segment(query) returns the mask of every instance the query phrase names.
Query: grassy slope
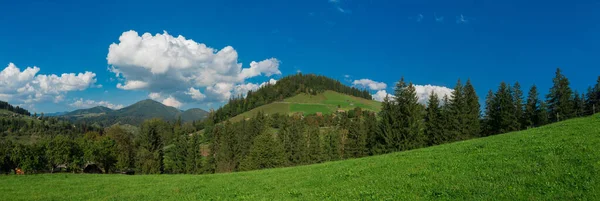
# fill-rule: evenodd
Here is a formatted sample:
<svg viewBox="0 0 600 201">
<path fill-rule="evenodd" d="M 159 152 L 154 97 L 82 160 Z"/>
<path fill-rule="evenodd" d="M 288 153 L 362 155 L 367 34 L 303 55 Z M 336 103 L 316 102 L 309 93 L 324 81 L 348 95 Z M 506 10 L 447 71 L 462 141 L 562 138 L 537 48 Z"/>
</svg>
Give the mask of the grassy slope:
<svg viewBox="0 0 600 201">
<path fill-rule="evenodd" d="M 324 91 L 326 92 L 316 95 L 300 94 L 286 99 L 280 102 L 276 102 L 259 107 L 232 118 L 231 121 L 239 121 L 244 118 L 253 117 L 258 111 L 262 111 L 268 114 L 280 113 L 285 114 L 289 114 L 298 112 L 302 112 L 306 114 L 314 114 L 318 112 L 325 114 L 329 114 L 335 112 L 338 108 L 339 105 L 342 110 L 350 110 L 359 107 L 373 111 L 379 111 L 381 107 L 381 103 L 376 101 L 355 97 L 331 91 Z"/>
<path fill-rule="evenodd" d="M 306 166 L 214 175 L 149 175 L 145 176 L 64 174 L 54 174 L 19 176 L 0 176 L 0 200 L 34 200 L 38 199 L 55 200 L 197 200 L 217 199 L 221 200 L 244 199 L 279 200 L 285 199 L 318 200 L 328 199 L 339 200 L 371 199 L 378 200 L 421 200 L 426 199 L 461 200 L 593 200 L 600 197 L 600 152 L 596 149 L 600 141 L 600 114 L 593 117 L 575 119 L 535 129 L 415 150 L 372 157 Z"/>
</svg>

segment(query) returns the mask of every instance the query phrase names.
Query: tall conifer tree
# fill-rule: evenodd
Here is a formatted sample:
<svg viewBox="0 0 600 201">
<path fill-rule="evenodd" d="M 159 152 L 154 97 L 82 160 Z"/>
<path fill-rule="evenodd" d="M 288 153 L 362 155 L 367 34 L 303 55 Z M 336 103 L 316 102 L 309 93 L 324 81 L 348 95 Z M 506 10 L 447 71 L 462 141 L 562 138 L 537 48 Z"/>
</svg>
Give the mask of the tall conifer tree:
<svg viewBox="0 0 600 201">
<path fill-rule="evenodd" d="M 547 96 L 547 101 L 548 109 L 551 121 L 554 122 L 567 119 L 574 115 L 574 102 L 572 98 L 573 96 L 573 92 L 569 86 L 569 82 L 567 78 L 562 74 L 560 68 L 557 68 L 555 75 L 553 79 L 553 85 L 550 92 Z"/>
</svg>

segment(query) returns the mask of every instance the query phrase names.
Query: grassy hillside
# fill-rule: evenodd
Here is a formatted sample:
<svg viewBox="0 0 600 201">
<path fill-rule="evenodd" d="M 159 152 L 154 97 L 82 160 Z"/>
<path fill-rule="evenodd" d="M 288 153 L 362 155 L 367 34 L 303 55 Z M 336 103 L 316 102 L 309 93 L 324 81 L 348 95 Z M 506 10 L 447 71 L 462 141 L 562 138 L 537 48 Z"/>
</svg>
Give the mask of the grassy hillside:
<svg viewBox="0 0 600 201">
<path fill-rule="evenodd" d="M 224 200 L 242 199 L 261 200 L 283 200 L 287 199 L 310 200 L 427 200 L 435 199 L 446 200 L 594 200 L 600 197 L 600 153 L 597 149 L 600 139 L 600 114 L 592 117 L 574 119 L 534 129 L 409 151 L 378 156 L 306 166 L 214 175 L 138 175 L 134 176 L 118 175 L 55 174 L 19 176 L 0 176 L 0 193 L 2 199 L 11 200 L 205 200 L 211 199 Z"/>
<path fill-rule="evenodd" d="M 301 94 L 285 99 L 282 101 L 264 105 L 239 115 L 231 119 L 233 121 L 239 121 L 245 118 L 254 116 L 258 111 L 262 111 L 267 114 L 272 114 L 276 113 L 289 114 L 300 112 L 306 114 L 314 114 L 318 112 L 325 114 L 330 114 L 338 110 L 338 107 L 343 110 L 347 111 L 358 107 L 376 112 L 380 111 L 381 103 L 373 100 L 369 100 L 348 95 L 332 91 L 324 91 L 326 92 L 315 95 Z"/>
</svg>

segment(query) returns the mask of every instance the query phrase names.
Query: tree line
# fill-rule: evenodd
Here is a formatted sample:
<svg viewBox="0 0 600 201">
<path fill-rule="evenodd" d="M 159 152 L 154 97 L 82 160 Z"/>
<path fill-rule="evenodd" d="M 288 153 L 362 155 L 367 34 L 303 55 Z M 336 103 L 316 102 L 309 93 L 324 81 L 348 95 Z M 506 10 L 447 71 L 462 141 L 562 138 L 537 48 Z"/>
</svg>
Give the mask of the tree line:
<svg viewBox="0 0 600 201">
<path fill-rule="evenodd" d="M 8 172 L 17 167 L 29 172 L 46 172 L 60 166 L 78 173 L 89 164 L 97 164 L 106 173 L 134 170 L 141 174 L 179 173 L 202 174 L 240 171 L 311 164 L 401 151 L 532 128 L 567 119 L 597 113 L 600 96 L 600 76 L 595 85 L 590 87 L 584 95 L 570 89 L 568 79 L 557 69 L 553 84 L 543 101 L 536 86 L 531 86 L 526 98 L 518 82 L 511 85 L 501 82 L 496 90 L 487 92 L 483 108 L 479 103 L 479 98 L 471 81 L 467 80 L 464 84 L 459 80 L 450 96 L 439 97 L 432 92 L 426 105 L 419 104 L 414 85 L 401 78 L 396 84 L 394 94 L 385 98 L 380 112 L 376 113 L 358 108 L 349 111 L 323 115 L 279 114 L 267 115 L 259 112 L 252 118 L 234 122 L 223 120 L 213 111 L 208 119 L 200 123 L 167 122 L 159 119 L 146 120 L 137 130 L 117 125 L 98 131 L 89 131 L 81 135 L 55 135 L 34 143 L 22 144 L 7 140 L 1 141 L 0 158 L 2 171 Z"/>
<path fill-rule="evenodd" d="M 15 113 L 23 115 L 30 116 L 31 114 L 29 111 L 23 108 L 21 108 L 18 106 L 15 107 L 7 102 L 3 101 L 0 101 L 0 109 L 2 109 L 14 112 Z"/>
</svg>

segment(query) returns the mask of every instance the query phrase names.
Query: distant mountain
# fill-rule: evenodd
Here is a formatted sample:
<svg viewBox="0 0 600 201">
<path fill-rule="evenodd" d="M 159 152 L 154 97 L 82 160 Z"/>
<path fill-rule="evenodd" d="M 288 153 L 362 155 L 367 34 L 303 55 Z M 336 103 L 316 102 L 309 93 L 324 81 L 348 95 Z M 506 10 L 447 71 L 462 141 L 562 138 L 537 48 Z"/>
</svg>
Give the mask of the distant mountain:
<svg viewBox="0 0 600 201">
<path fill-rule="evenodd" d="M 140 125 L 145 120 L 155 118 L 159 118 L 168 121 L 175 121 L 180 116 L 184 122 L 199 120 L 203 119 L 207 116 L 208 112 L 196 108 L 185 111 L 181 111 L 176 108 L 168 106 L 156 101 L 150 99 L 146 99 L 124 108 L 117 110 L 112 110 L 112 109 L 100 106 L 92 108 L 73 111 L 61 116 L 62 117 L 74 122 L 84 122 L 97 123 L 103 126 L 109 126 L 118 123 L 123 124 Z"/>
<path fill-rule="evenodd" d="M 65 115 L 71 116 L 80 115 L 96 115 L 107 114 L 112 112 L 115 111 L 111 109 L 103 106 L 99 106 L 95 107 L 87 109 L 81 109 L 66 113 Z"/>
<path fill-rule="evenodd" d="M 206 111 L 198 108 L 193 108 L 188 110 L 187 110 L 180 114 L 181 117 L 184 122 L 197 120 L 206 118 L 208 116 L 209 112 Z"/>
<path fill-rule="evenodd" d="M 68 113 L 69 113 L 69 111 L 66 111 L 62 112 L 58 112 L 48 113 L 44 113 L 44 116 L 52 117 L 56 116 L 60 116 L 65 115 Z"/>
</svg>

